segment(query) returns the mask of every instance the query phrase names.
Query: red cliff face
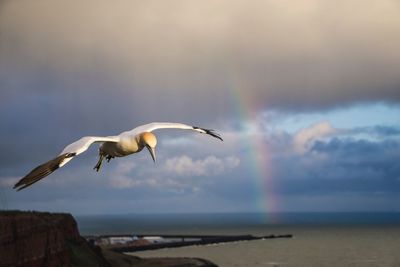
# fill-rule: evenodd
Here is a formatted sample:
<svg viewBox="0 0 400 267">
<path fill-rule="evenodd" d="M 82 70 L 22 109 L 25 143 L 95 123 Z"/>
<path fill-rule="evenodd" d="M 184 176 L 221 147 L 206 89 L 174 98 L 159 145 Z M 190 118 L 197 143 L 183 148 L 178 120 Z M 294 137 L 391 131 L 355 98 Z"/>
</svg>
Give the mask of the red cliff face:
<svg viewBox="0 0 400 267">
<path fill-rule="evenodd" d="M 90 246 L 79 234 L 76 221 L 70 214 L 59 214 L 40 212 L 0 211 L 0 267 L 66 267 L 70 266 L 81 267 L 107 267 L 112 266 L 116 267 L 145 266 L 170 267 L 177 266 L 215 267 L 216 265 L 204 260 L 198 259 L 182 258 L 142 259 L 121 254 L 110 251 L 101 251 Z"/>
<path fill-rule="evenodd" d="M 27 266 L 31 267 L 40 266 L 71 266 L 71 251 L 69 243 L 80 246 L 87 246 L 86 242 L 79 234 L 76 222 L 70 214 L 55 214 L 35 212 L 9 212 L 0 212 L 0 266 Z"/>
</svg>

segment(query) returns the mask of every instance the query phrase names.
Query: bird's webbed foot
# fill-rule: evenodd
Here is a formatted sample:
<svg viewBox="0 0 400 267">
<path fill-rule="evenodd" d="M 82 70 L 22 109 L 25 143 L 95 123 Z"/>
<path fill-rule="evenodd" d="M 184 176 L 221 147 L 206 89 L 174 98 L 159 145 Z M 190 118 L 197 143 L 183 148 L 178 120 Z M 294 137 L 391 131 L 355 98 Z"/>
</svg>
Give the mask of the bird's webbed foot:
<svg viewBox="0 0 400 267">
<path fill-rule="evenodd" d="M 111 159 L 115 157 L 113 156 L 108 155 L 106 158 L 107 162 L 110 162 Z"/>
<path fill-rule="evenodd" d="M 97 173 L 100 169 L 102 165 L 104 157 L 105 156 L 101 155 L 100 154 L 99 159 L 97 163 L 93 169 L 97 171 Z"/>
</svg>

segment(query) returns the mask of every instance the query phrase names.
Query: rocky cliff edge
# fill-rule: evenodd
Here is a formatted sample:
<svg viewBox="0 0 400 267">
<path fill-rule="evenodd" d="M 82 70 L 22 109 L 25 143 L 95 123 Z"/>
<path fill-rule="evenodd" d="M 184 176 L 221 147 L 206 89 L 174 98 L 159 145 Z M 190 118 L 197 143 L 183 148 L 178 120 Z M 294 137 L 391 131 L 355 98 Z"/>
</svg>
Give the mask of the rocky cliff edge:
<svg viewBox="0 0 400 267">
<path fill-rule="evenodd" d="M 12 267 L 16 266 L 21 267 L 66 267 L 70 266 L 79 267 L 125 267 L 144 266 L 149 267 L 153 266 L 166 267 L 183 266 L 190 267 L 194 266 L 205 267 L 214 267 L 217 266 L 208 261 L 200 259 L 178 258 L 143 259 L 109 251 L 102 251 L 97 247 L 93 247 L 87 243 L 85 239 L 80 236 L 76 222 L 72 215 L 60 213 L 9 211 L 0 211 L 0 267 Z"/>
</svg>

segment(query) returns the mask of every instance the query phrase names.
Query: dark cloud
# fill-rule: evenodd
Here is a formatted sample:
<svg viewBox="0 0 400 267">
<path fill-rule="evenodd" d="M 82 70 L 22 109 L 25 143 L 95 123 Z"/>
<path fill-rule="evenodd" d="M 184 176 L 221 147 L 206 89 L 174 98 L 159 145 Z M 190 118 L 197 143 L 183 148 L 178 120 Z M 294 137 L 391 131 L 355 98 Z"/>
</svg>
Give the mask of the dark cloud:
<svg viewBox="0 0 400 267">
<path fill-rule="evenodd" d="M 400 153 L 398 149 L 399 145 L 398 141 L 394 140 L 375 141 L 371 141 L 364 139 L 359 140 L 350 138 L 343 139 L 334 138 L 328 142 L 317 141 L 310 150 L 318 153 L 334 153 L 339 158 L 346 158 L 357 157 L 363 154 L 363 158 L 369 157 L 377 159 L 385 160 L 383 156 L 388 155 L 392 155 L 394 153 Z"/>
<path fill-rule="evenodd" d="M 372 195 L 376 193 L 384 193 L 393 194 L 399 192 L 400 165 L 397 159 L 400 157 L 400 143 L 397 141 L 386 141 L 375 142 L 366 140 L 344 139 L 333 138 L 332 140 L 326 141 L 316 141 L 311 149 L 307 154 L 300 156 L 292 155 L 283 161 L 280 159 L 274 163 L 278 165 L 278 173 L 275 179 L 280 184 L 279 188 L 283 193 L 292 194 L 299 194 L 314 195 L 338 193 L 368 193 Z"/>
<path fill-rule="evenodd" d="M 84 99 L 87 106 L 83 113 L 90 117 L 95 110 L 104 109 L 112 103 L 113 108 L 119 103 L 123 110 L 147 119 L 159 112 L 182 118 L 202 117 L 195 114 L 227 116 L 232 110 L 229 98 L 234 97 L 238 91 L 245 91 L 257 108 L 269 107 L 292 110 L 304 109 L 309 110 L 324 109 L 359 102 L 387 101 L 397 103 L 400 98 L 399 90 L 400 64 L 398 49 L 400 45 L 399 9 L 396 1 L 385 0 L 366 6 L 359 0 L 345 1 L 332 5 L 330 1 L 290 2 L 274 3 L 258 1 L 187 2 L 173 1 L 166 5 L 160 2 L 120 1 L 110 3 L 106 1 L 40 1 L 10 1 L 2 8 L 0 20 L 0 53 L 2 60 L 0 64 L 2 87 L 1 100 L 17 98 L 28 92 L 56 93 L 61 98 Z M 290 16 L 282 10 L 293 10 Z M 184 116 L 180 113 L 182 109 L 188 109 Z M 385 21 L 379 20 L 385 13 Z"/>
<path fill-rule="evenodd" d="M 377 126 L 372 130 L 375 132 L 379 135 L 388 136 L 396 136 L 400 135 L 400 128 L 398 127 L 381 126 Z"/>
<path fill-rule="evenodd" d="M 362 134 L 364 133 L 380 138 L 395 137 L 400 135 L 400 129 L 399 127 L 391 126 L 387 126 L 377 125 L 379 126 L 367 127 L 358 127 L 351 130 L 350 132 L 354 134 Z"/>
</svg>

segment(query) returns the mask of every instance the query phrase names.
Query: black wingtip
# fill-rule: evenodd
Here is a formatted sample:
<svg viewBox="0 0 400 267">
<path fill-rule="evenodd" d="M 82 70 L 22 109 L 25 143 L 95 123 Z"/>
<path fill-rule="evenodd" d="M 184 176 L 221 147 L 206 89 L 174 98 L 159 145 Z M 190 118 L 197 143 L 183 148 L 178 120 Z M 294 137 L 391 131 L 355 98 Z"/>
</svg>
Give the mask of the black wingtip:
<svg viewBox="0 0 400 267">
<path fill-rule="evenodd" d="M 34 182 L 30 183 L 26 183 L 18 184 L 17 182 L 16 186 L 15 184 L 13 188 L 14 190 L 15 188 L 16 192 L 21 191 L 21 190 L 26 188 L 33 184 Z"/>
<path fill-rule="evenodd" d="M 206 134 L 210 135 L 222 141 L 223 141 L 222 137 L 217 133 L 216 134 L 215 130 L 202 128 L 200 127 L 193 126 L 193 129 L 199 129 L 203 130 Z"/>
<path fill-rule="evenodd" d="M 23 179 L 19 180 L 13 187 L 14 188 L 12 189 L 17 189 L 17 191 L 19 190 L 17 188 L 23 185 L 24 184 L 20 181 Z"/>
<path fill-rule="evenodd" d="M 14 190 L 15 188 L 17 193 L 18 192 L 27 187 L 28 186 L 23 186 L 18 188 L 14 187 Z"/>
<path fill-rule="evenodd" d="M 223 141 L 222 137 L 217 133 L 213 130 L 205 129 L 206 133 L 222 141 Z"/>
<path fill-rule="evenodd" d="M 28 184 L 18 184 L 18 183 L 14 185 L 13 188 L 14 189 L 18 192 L 19 191 L 29 186 L 31 184 L 26 185 Z"/>
</svg>

